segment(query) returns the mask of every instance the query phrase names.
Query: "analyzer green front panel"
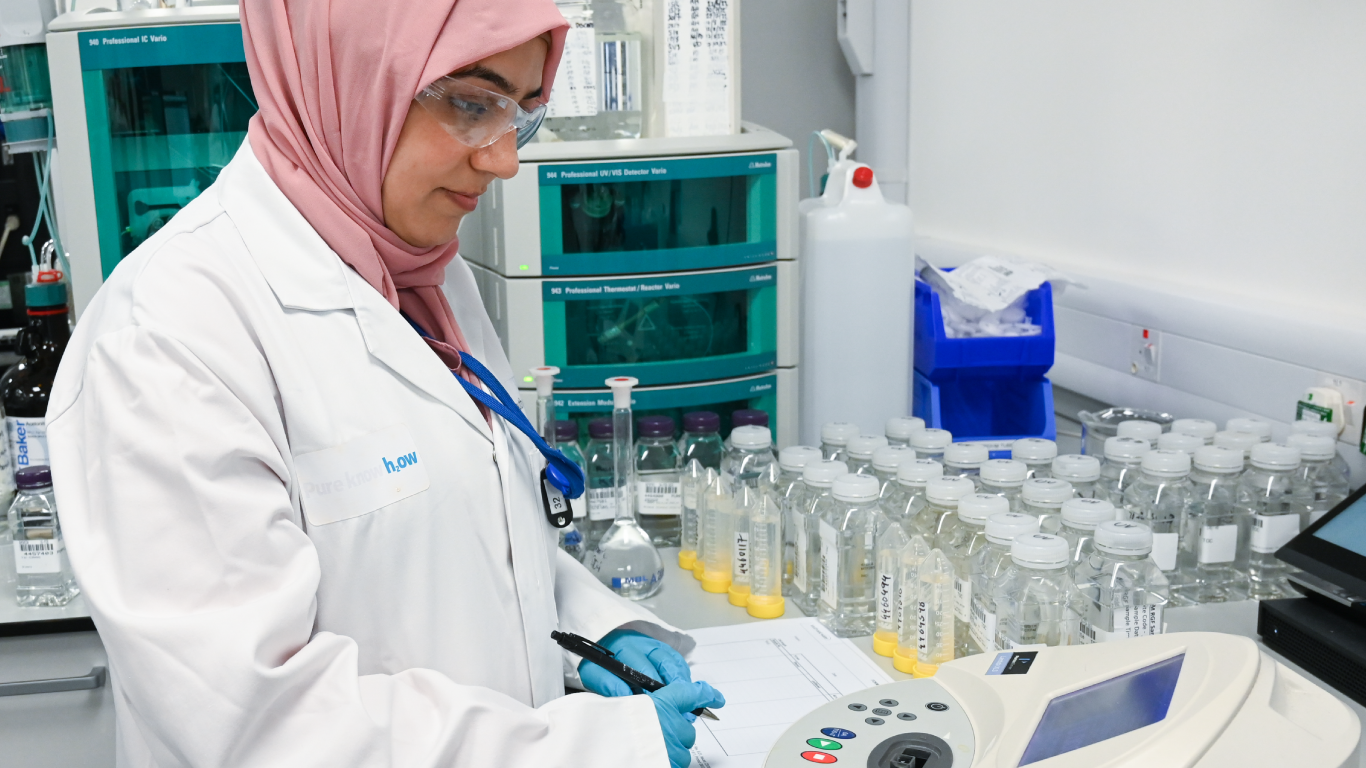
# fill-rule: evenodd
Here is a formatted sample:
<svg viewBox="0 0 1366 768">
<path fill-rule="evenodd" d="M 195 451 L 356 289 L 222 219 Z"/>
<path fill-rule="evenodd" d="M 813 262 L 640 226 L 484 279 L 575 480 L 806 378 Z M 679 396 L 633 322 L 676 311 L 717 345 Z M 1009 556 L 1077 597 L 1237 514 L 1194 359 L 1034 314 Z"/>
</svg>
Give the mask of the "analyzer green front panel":
<svg viewBox="0 0 1366 768">
<path fill-rule="evenodd" d="M 677 430 L 682 428 L 684 413 L 694 411 L 711 411 L 719 414 L 722 421 L 722 436 L 728 436 L 732 425 L 732 415 L 736 410 L 753 409 L 767 411 L 777 442 L 777 377 L 771 375 L 738 381 L 721 382 L 663 389 L 637 389 L 633 391 L 632 407 L 634 416 L 666 415 L 673 419 Z M 576 421 L 579 427 L 580 441 L 586 443 L 588 435 L 587 426 L 592 419 L 611 416 L 613 403 L 610 391 L 602 390 L 581 392 L 555 391 L 557 419 Z"/>
</svg>

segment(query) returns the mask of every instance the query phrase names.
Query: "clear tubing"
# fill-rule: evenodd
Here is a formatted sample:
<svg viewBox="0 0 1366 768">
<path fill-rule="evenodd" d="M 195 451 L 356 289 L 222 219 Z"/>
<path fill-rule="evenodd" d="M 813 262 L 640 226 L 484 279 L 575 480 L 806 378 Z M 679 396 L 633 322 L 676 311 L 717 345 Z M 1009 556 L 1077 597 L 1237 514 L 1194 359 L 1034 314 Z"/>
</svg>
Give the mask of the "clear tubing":
<svg viewBox="0 0 1366 768">
<path fill-rule="evenodd" d="M 747 613 L 758 618 L 775 618 L 783 615 L 782 576 L 783 562 L 782 515 L 778 504 L 771 494 L 758 494 L 757 502 L 748 509 L 750 531 L 749 540 L 751 565 L 750 570 L 750 593 L 747 603 Z"/>
<path fill-rule="evenodd" d="M 941 550 L 935 549 L 920 565 L 918 572 L 918 662 L 913 673 L 917 677 L 927 677 L 935 675 L 939 665 L 953 660 L 955 648 L 954 587 L 955 578 L 951 563 Z"/>
<path fill-rule="evenodd" d="M 918 585 L 920 564 L 929 556 L 931 550 L 923 536 L 916 534 L 900 552 L 900 568 L 898 574 L 897 609 L 899 619 L 897 647 L 893 656 L 893 665 L 899 671 L 912 675 L 918 659 Z"/>
</svg>

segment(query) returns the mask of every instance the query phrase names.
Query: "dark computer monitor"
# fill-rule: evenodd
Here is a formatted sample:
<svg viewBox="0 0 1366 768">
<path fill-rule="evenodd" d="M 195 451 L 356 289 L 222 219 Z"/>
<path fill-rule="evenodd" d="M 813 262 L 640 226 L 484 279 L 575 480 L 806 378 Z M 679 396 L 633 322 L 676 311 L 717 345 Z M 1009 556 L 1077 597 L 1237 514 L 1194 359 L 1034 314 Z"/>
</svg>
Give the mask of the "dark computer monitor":
<svg viewBox="0 0 1366 768">
<path fill-rule="evenodd" d="M 1278 558 L 1336 586 L 1351 595 L 1366 598 L 1366 487 L 1362 487 L 1297 536 L 1275 554 Z"/>
</svg>

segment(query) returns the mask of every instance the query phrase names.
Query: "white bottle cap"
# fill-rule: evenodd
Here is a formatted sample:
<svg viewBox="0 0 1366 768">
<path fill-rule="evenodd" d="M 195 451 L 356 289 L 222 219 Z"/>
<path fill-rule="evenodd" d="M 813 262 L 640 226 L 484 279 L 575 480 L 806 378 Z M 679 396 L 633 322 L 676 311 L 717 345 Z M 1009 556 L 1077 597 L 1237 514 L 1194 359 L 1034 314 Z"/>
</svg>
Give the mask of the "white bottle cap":
<svg viewBox="0 0 1366 768">
<path fill-rule="evenodd" d="M 929 428 L 914 433 L 909 439 L 909 445 L 915 449 L 923 451 L 939 451 L 944 449 L 952 443 L 952 434 L 946 430 Z"/>
<path fill-rule="evenodd" d="M 1022 461 L 1006 459 L 991 459 L 981 464 L 980 475 L 982 480 L 997 485 L 1019 487 L 1027 477 L 1029 467 Z"/>
<path fill-rule="evenodd" d="M 897 481 L 904 485 L 915 485 L 924 486 L 929 480 L 942 477 L 943 467 L 940 463 L 931 459 L 917 459 L 900 464 L 897 471 Z"/>
<path fill-rule="evenodd" d="M 890 439 L 895 439 L 904 441 L 909 439 L 911 435 L 926 428 L 923 419 L 912 417 L 899 417 L 890 419 L 886 423 L 884 433 Z"/>
<path fill-rule="evenodd" d="M 1152 448 L 1146 440 L 1131 437 L 1117 436 L 1108 438 L 1105 442 L 1104 453 L 1106 459 L 1118 461 L 1139 459 Z"/>
<path fill-rule="evenodd" d="M 1034 570 L 1054 569 L 1064 567 L 1070 563 L 1069 546 L 1066 540 L 1057 536 L 1039 533 L 1035 533 L 1016 537 L 1011 544 L 1012 562 L 1021 567 Z"/>
<path fill-rule="evenodd" d="M 872 465 L 876 470 L 889 473 L 895 473 L 902 464 L 916 459 L 914 449 L 904 446 L 891 446 L 883 445 L 874 450 L 872 457 Z"/>
<path fill-rule="evenodd" d="M 963 476 L 933 478 L 926 483 L 926 498 L 932 502 L 951 505 L 956 503 L 960 499 L 976 491 L 975 485 L 971 479 Z"/>
<path fill-rule="evenodd" d="M 1162 433 L 1162 426 L 1154 422 L 1143 420 L 1129 420 L 1118 423 L 1116 435 L 1120 437 L 1129 437 L 1144 440 L 1153 443 Z"/>
<path fill-rule="evenodd" d="M 1040 438 L 1022 438 L 1011 443 L 1012 458 L 1021 461 L 1036 463 L 1053 460 L 1058 454 L 1057 445 L 1054 441 Z"/>
<path fill-rule="evenodd" d="M 886 446 L 888 441 L 884 436 L 861 434 L 848 439 L 846 449 L 850 457 L 859 459 L 863 461 L 870 461 L 875 450 L 880 447 Z"/>
<path fill-rule="evenodd" d="M 830 422 L 822 426 L 821 433 L 821 439 L 823 443 L 844 446 L 849 439 L 859 434 L 860 430 L 857 425 L 847 422 Z"/>
<path fill-rule="evenodd" d="M 534 380 L 537 394 L 538 396 L 543 397 L 549 396 L 553 393 L 554 381 L 555 377 L 560 374 L 560 368 L 552 366 L 542 366 L 530 369 L 530 373 Z"/>
<path fill-rule="evenodd" d="M 832 488 L 832 495 L 838 500 L 848 502 L 859 502 L 874 501 L 880 496 L 880 483 L 876 478 L 865 475 L 845 474 L 835 479 Z"/>
<path fill-rule="evenodd" d="M 631 390 L 640 383 L 637 378 L 631 377 L 613 377 L 606 380 L 606 386 L 610 387 L 613 395 L 614 410 L 631 409 Z"/>
<path fill-rule="evenodd" d="M 1304 434 L 1291 434 L 1285 444 L 1298 448 L 1303 459 L 1318 461 L 1333 459 L 1336 455 L 1336 441 L 1332 437 Z"/>
<path fill-rule="evenodd" d="M 822 460 L 822 453 L 819 448 L 808 446 L 794 445 L 782 449 L 779 454 L 779 465 L 782 470 L 790 472 L 798 472 L 808 465 Z"/>
<path fill-rule="evenodd" d="M 1092 530 L 1101 523 L 1116 519 L 1116 510 L 1113 504 L 1107 500 L 1092 498 L 1073 498 L 1064 502 L 1061 508 L 1061 516 L 1064 522 L 1073 527 L 1086 530 Z"/>
<path fill-rule="evenodd" d="M 730 434 L 730 440 L 733 447 L 749 450 L 758 450 L 770 447 L 772 440 L 769 428 L 755 425 L 744 425 L 733 429 Z"/>
<path fill-rule="evenodd" d="M 957 513 L 960 519 L 980 526 L 985 525 L 988 518 L 996 514 L 1009 513 L 1010 507 L 1009 501 L 1003 497 L 994 494 L 972 493 L 959 499 Z"/>
<path fill-rule="evenodd" d="M 1230 474 L 1240 472 L 1244 467 L 1244 456 L 1241 450 L 1228 448 L 1220 446 L 1205 446 L 1195 451 L 1193 458 L 1193 466 L 1203 471 L 1221 474 Z"/>
<path fill-rule="evenodd" d="M 961 469 L 972 468 L 978 468 L 989 459 L 989 452 L 987 448 L 979 444 L 961 443 L 953 443 L 946 447 L 943 456 L 945 466 Z"/>
<path fill-rule="evenodd" d="M 1184 433 L 1171 432 L 1162 434 L 1158 439 L 1158 448 L 1164 450 L 1173 450 L 1193 454 L 1198 448 L 1206 446 L 1204 439 L 1198 436 Z"/>
<path fill-rule="evenodd" d="M 835 479 L 849 473 L 846 463 L 842 461 L 825 460 L 807 464 L 803 469 L 802 477 L 803 483 L 809 486 L 825 488 L 831 487 Z"/>
<path fill-rule="evenodd" d="M 1257 436 L 1252 434 L 1243 432 L 1221 431 L 1215 435 L 1213 445 L 1233 449 L 1242 452 L 1245 458 L 1249 455 L 1252 446 L 1261 442 Z"/>
<path fill-rule="evenodd" d="M 1059 455 L 1052 463 L 1052 474 L 1056 477 L 1073 482 L 1094 482 L 1100 478 L 1100 463 L 1098 459 L 1092 456 L 1077 454 Z"/>
<path fill-rule="evenodd" d="M 1241 432 L 1256 435 L 1261 442 L 1267 442 L 1271 440 L 1272 434 L 1272 425 L 1264 420 L 1250 417 L 1230 418 L 1225 425 L 1226 430 L 1233 432 Z"/>
<path fill-rule="evenodd" d="M 1288 470 L 1297 468 L 1300 464 L 1301 456 L 1299 448 L 1271 443 L 1259 443 L 1251 448 L 1251 464 L 1255 467 L 1268 470 Z"/>
<path fill-rule="evenodd" d="M 1291 434 L 1305 434 L 1330 437 L 1336 439 L 1340 432 L 1339 425 L 1330 422 L 1303 420 L 1293 422 L 1290 426 Z"/>
<path fill-rule="evenodd" d="M 1207 442 L 1212 439 L 1219 430 L 1215 422 L 1203 419 L 1179 419 L 1172 422 L 1170 432 L 1192 435 L 1196 436 Z"/>
<path fill-rule="evenodd" d="M 1153 450 L 1143 456 L 1141 467 L 1144 472 L 1156 476 L 1166 478 L 1175 478 L 1189 474 L 1191 467 L 1191 456 L 1183 451 L 1173 450 Z"/>
<path fill-rule="evenodd" d="M 1093 543 L 1098 550 L 1111 554 L 1125 556 L 1141 556 L 1150 553 L 1152 548 L 1152 531 L 1146 524 L 1129 521 L 1110 521 L 1099 524 L 1096 528 Z"/>
<path fill-rule="evenodd" d="M 1028 502 L 1042 506 L 1058 506 L 1074 496 L 1074 488 L 1069 482 L 1056 478 L 1031 478 L 1023 482 L 1021 495 L 1022 499 Z"/>
<path fill-rule="evenodd" d="M 1040 522 L 1038 518 L 1032 515 L 1017 513 L 997 513 L 988 518 L 986 525 L 986 536 L 988 541 L 1001 545 L 1009 545 L 1016 537 L 1038 533 L 1040 529 Z"/>
</svg>

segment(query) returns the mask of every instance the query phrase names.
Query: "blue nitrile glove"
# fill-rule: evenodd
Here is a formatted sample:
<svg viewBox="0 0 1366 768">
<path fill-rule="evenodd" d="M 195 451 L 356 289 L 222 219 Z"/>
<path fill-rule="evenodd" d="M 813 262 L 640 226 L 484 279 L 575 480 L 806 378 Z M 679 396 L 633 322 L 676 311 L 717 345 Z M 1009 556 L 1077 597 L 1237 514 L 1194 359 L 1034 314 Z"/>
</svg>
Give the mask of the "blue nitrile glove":
<svg viewBox="0 0 1366 768">
<path fill-rule="evenodd" d="M 635 631 L 617 629 L 605 636 L 599 643 L 612 652 L 622 663 L 666 684 L 681 680 L 691 682 L 690 668 L 680 654 L 666 644 Z M 608 697 L 632 695 L 629 686 L 618 678 L 592 662 L 585 660 L 579 664 L 579 674 L 586 690 Z"/>
<path fill-rule="evenodd" d="M 648 694 L 654 703 L 672 768 L 688 768 L 691 761 L 690 751 L 696 740 L 695 722 L 696 718 L 690 711 L 700 708 L 718 708 L 724 706 L 724 697 L 707 683 L 678 680 L 655 692 Z"/>
</svg>

